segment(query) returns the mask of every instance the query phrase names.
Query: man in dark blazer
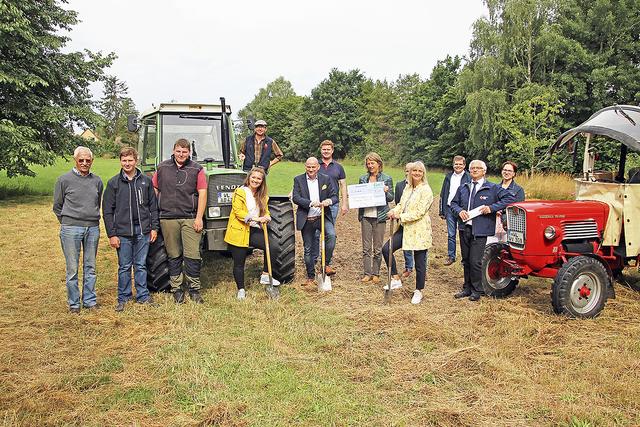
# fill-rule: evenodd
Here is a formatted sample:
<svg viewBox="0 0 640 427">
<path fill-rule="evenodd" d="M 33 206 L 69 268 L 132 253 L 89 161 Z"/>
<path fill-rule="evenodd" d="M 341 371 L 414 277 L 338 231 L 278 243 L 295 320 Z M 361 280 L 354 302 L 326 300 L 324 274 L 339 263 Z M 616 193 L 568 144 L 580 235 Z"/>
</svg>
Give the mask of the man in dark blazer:
<svg viewBox="0 0 640 427">
<path fill-rule="evenodd" d="M 457 155 L 453 159 L 453 170 L 446 175 L 444 179 L 440 194 L 439 213 L 440 218 L 446 220 L 448 239 L 448 243 L 447 247 L 448 257 L 444 264 L 447 266 L 453 264 L 456 258 L 456 241 L 458 217 L 451 210 L 451 202 L 459 187 L 467 183 L 471 180 L 469 173 L 465 170 L 466 160 L 463 156 Z"/>
<path fill-rule="evenodd" d="M 451 209 L 456 216 L 460 218 L 459 224 L 460 242 L 464 272 L 464 281 L 463 290 L 454 295 L 456 299 L 467 297 L 472 301 L 478 301 L 483 293 L 482 278 L 482 259 L 487 238 L 495 234 L 496 212 L 503 210 L 506 206 L 514 201 L 513 194 L 499 185 L 489 182 L 485 178 L 487 168 L 485 163 L 480 160 L 473 160 L 470 164 L 471 181 L 459 187 L 451 203 Z M 479 215 L 471 218 L 469 214 L 475 210 L 479 211 Z"/>
<path fill-rule="evenodd" d="M 322 206 L 327 207 L 338 203 L 338 196 L 330 177 L 318 173 L 320 166 L 317 158 L 311 156 L 305 163 L 306 173 L 295 177 L 294 182 L 292 200 L 297 205 L 296 220 L 296 227 L 302 234 L 304 249 L 304 258 L 307 276 L 307 284 L 313 284 L 315 275 L 315 260 L 318 259 L 319 247 L 313 244 L 316 230 L 320 229 L 321 224 L 320 219 Z M 335 270 L 329 266 L 335 246 L 336 236 L 333 217 L 329 209 L 324 209 L 325 226 L 326 274 L 331 275 L 335 274 Z"/>
</svg>

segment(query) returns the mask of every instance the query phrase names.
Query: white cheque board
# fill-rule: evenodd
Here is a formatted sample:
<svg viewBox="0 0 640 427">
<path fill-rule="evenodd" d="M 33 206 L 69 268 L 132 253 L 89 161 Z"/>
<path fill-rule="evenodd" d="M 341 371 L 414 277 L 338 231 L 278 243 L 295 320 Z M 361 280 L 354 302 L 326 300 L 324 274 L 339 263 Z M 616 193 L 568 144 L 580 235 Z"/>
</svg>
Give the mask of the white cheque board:
<svg viewBox="0 0 640 427">
<path fill-rule="evenodd" d="M 349 208 L 363 208 L 368 207 L 383 206 L 387 204 L 384 190 L 385 182 L 377 182 L 373 183 L 348 185 L 348 192 Z"/>
</svg>

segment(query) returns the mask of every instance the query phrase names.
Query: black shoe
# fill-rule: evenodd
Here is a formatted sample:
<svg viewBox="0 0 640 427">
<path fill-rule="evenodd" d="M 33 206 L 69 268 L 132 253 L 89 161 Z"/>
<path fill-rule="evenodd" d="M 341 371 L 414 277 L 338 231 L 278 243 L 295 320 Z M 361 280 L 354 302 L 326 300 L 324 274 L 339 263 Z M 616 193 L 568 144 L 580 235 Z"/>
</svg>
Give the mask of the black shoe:
<svg viewBox="0 0 640 427">
<path fill-rule="evenodd" d="M 73 308 L 69 308 L 69 312 L 72 314 L 79 314 L 80 312 L 80 308 L 76 307 L 71 307 Z"/>
<path fill-rule="evenodd" d="M 118 312 L 122 312 L 124 310 L 126 302 L 118 302 L 115 308 L 115 311 Z"/>
<path fill-rule="evenodd" d="M 189 293 L 191 300 L 195 303 L 199 304 L 203 304 L 205 302 L 204 301 L 199 291 L 200 290 L 190 290 Z"/>
<path fill-rule="evenodd" d="M 464 290 L 454 294 L 454 298 L 457 299 L 459 299 L 471 296 L 473 294 L 469 291 Z"/>
<path fill-rule="evenodd" d="M 183 290 L 179 289 L 173 293 L 174 301 L 179 304 L 183 304 L 185 301 L 185 294 Z"/>
<path fill-rule="evenodd" d="M 474 301 L 479 301 L 481 297 L 481 295 L 480 293 L 476 293 L 474 292 L 467 298 L 471 301 L 476 302 Z"/>
</svg>

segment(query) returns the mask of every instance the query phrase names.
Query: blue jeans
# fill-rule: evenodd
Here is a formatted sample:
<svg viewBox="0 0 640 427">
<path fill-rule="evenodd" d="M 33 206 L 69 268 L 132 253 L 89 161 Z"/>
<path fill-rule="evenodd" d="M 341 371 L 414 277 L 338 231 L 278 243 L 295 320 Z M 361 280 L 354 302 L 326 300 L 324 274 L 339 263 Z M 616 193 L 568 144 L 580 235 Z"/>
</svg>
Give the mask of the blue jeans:
<svg viewBox="0 0 640 427">
<path fill-rule="evenodd" d="M 313 222 L 307 221 L 301 231 L 303 240 L 304 250 L 304 258 L 307 275 L 307 278 L 313 279 L 315 276 L 315 264 L 319 257 L 320 250 L 318 241 L 316 241 L 316 230 L 320 230 L 321 224 L 319 219 Z M 330 265 L 335 246 L 336 238 L 334 224 L 327 220 L 325 222 L 325 240 L 326 264 Z"/>
<path fill-rule="evenodd" d="M 334 228 L 335 230 L 335 226 L 339 212 L 339 203 L 336 203 L 336 204 L 329 206 L 330 211 L 332 216 L 334 220 Z M 318 229 L 315 234 L 314 242 L 314 246 L 318 248 L 317 254 L 319 254 L 320 229 Z M 330 265 L 328 259 L 326 262 L 327 265 Z M 320 259 L 316 258 L 316 262 Z M 325 226 L 326 228 L 326 224 L 325 222 Z M 337 240 L 337 235 L 336 238 Z"/>
<path fill-rule="evenodd" d="M 134 228 L 134 236 L 130 237 L 126 236 L 118 236 L 120 240 L 120 246 L 117 251 L 119 268 L 118 269 L 118 302 L 125 302 L 132 299 L 131 272 L 133 266 L 136 294 L 136 300 L 141 303 L 149 300 L 149 292 L 147 286 L 147 277 L 146 260 L 148 255 L 150 234 L 142 234 L 140 226 L 136 225 Z"/>
<path fill-rule="evenodd" d="M 448 205 L 445 209 L 445 217 L 447 226 L 448 242 L 447 248 L 448 252 L 448 257 L 453 260 L 457 259 L 456 258 L 456 247 L 457 225 L 457 218 Z"/>
<path fill-rule="evenodd" d="M 82 303 L 83 307 L 91 307 L 96 305 L 96 295 L 95 291 L 96 277 L 96 256 L 98 247 L 100 232 L 99 226 L 93 226 L 89 227 L 79 226 L 61 225 L 60 234 L 60 240 L 66 263 L 66 283 L 69 308 L 80 308 L 80 293 L 78 283 L 78 270 L 81 247 L 83 254 L 83 280 Z"/>
<path fill-rule="evenodd" d="M 405 263 L 405 269 L 408 270 L 413 270 L 414 268 L 414 256 L 413 251 L 405 250 L 403 252 Z"/>
</svg>

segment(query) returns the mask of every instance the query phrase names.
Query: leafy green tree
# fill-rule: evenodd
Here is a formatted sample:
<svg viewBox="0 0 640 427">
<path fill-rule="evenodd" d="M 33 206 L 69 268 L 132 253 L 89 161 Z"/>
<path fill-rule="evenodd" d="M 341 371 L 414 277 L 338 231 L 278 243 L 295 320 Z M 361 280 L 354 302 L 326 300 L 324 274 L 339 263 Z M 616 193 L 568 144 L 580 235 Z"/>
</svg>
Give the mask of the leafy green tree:
<svg viewBox="0 0 640 427">
<path fill-rule="evenodd" d="M 551 157 L 549 153 L 549 148 L 558 135 L 558 130 L 564 124 L 560 115 L 563 104 L 557 100 L 557 96 L 552 90 L 539 86 L 530 85 L 522 88 L 515 94 L 516 102 L 509 111 L 498 114 L 497 128 L 505 133 L 507 137 L 504 153 L 491 153 L 496 165 L 507 159 L 515 161 L 521 169 L 528 169 L 530 173 L 548 168 Z M 532 92 L 538 93 L 532 96 Z"/>
<path fill-rule="evenodd" d="M 236 132 L 242 137 L 246 137 L 250 132 L 247 126 L 247 119 L 251 116 L 256 120 L 262 119 L 267 121 L 269 128 L 269 133 L 272 134 L 275 130 L 270 120 L 267 120 L 265 111 L 271 103 L 277 100 L 284 99 L 297 96 L 290 82 L 281 76 L 275 80 L 267 84 L 264 88 L 260 88 L 254 99 L 239 111 L 238 115 L 241 120 L 236 124 Z"/>
<path fill-rule="evenodd" d="M 362 122 L 364 103 L 363 95 L 367 78 L 358 70 L 352 70 L 345 72 L 333 68 L 328 77 L 312 90 L 310 97 L 306 99 L 302 106 L 302 117 L 305 123 L 305 129 L 301 137 L 301 150 L 311 154 L 316 154 L 319 143 L 326 138 L 333 141 L 335 145 L 335 154 L 336 158 L 342 158 L 355 146 L 361 143 L 364 136 L 364 126 Z"/>
<path fill-rule="evenodd" d="M 102 136 L 110 140 L 115 140 L 118 136 L 122 137 L 127 135 L 126 127 L 128 114 L 133 114 L 137 115 L 137 111 L 133 102 L 128 95 L 128 88 L 126 83 L 113 76 L 109 76 L 104 79 L 104 93 L 98 105 L 99 109 L 104 121 L 101 131 Z"/>
<path fill-rule="evenodd" d="M 386 160 L 393 160 L 397 159 L 400 123 L 401 118 L 399 112 L 398 97 L 392 84 L 385 81 L 367 81 L 364 86 L 363 95 L 362 119 L 363 129 L 363 137 L 361 141 L 356 141 L 348 153 L 351 157 L 362 158 L 369 152 L 374 151 L 378 153 Z"/>
<path fill-rule="evenodd" d="M 0 0 L 0 170 L 5 170 L 8 176 L 25 175 L 35 175 L 30 169 L 31 164 L 49 165 L 53 163 L 58 155 L 68 154 L 79 139 L 73 136 L 73 125 L 88 127 L 98 121 L 99 117 L 92 109 L 89 85 L 102 78 L 104 69 L 116 58 L 113 54 L 104 55 L 87 51 L 65 53 L 61 52 L 69 38 L 58 33 L 67 31 L 78 22 L 76 12 L 63 9 L 56 0 L 33 1 L 29 0 Z"/>
<path fill-rule="evenodd" d="M 269 136 L 275 140 L 283 151 L 286 159 L 293 159 L 289 154 L 290 142 L 292 140 L 294 131 L 294 123 L 299 115 L 300 117 L 303 100 L 302 96 L 291 95 L 291 96 L 275 98 L 268 103 L 264 105 L 261 117 L 269 124 L 268 132 Z"/>
<path fill-rule="evenodd" d="M 443 60 L 439 61 L 432 71 L 429 79 L 423 81 L 417 76 L 407 76 L 399 78 L 395 85 L 399 103 L 401 135 L 400 137 L 401 145 L 398 156 L 400 161 L 423 160 L 427 165 L 442 166 L 444 157 L 449 159 L 444 162 L 449 164 L 450 151 L 455 148 L 456 142 L 462 140 L 452 128 L 451 116 L 453 112 L 463 106 L 463 98 L 459 98 L 454 91 L 461 65 L 461 58 L 448 56 Z"/>
</svg>

